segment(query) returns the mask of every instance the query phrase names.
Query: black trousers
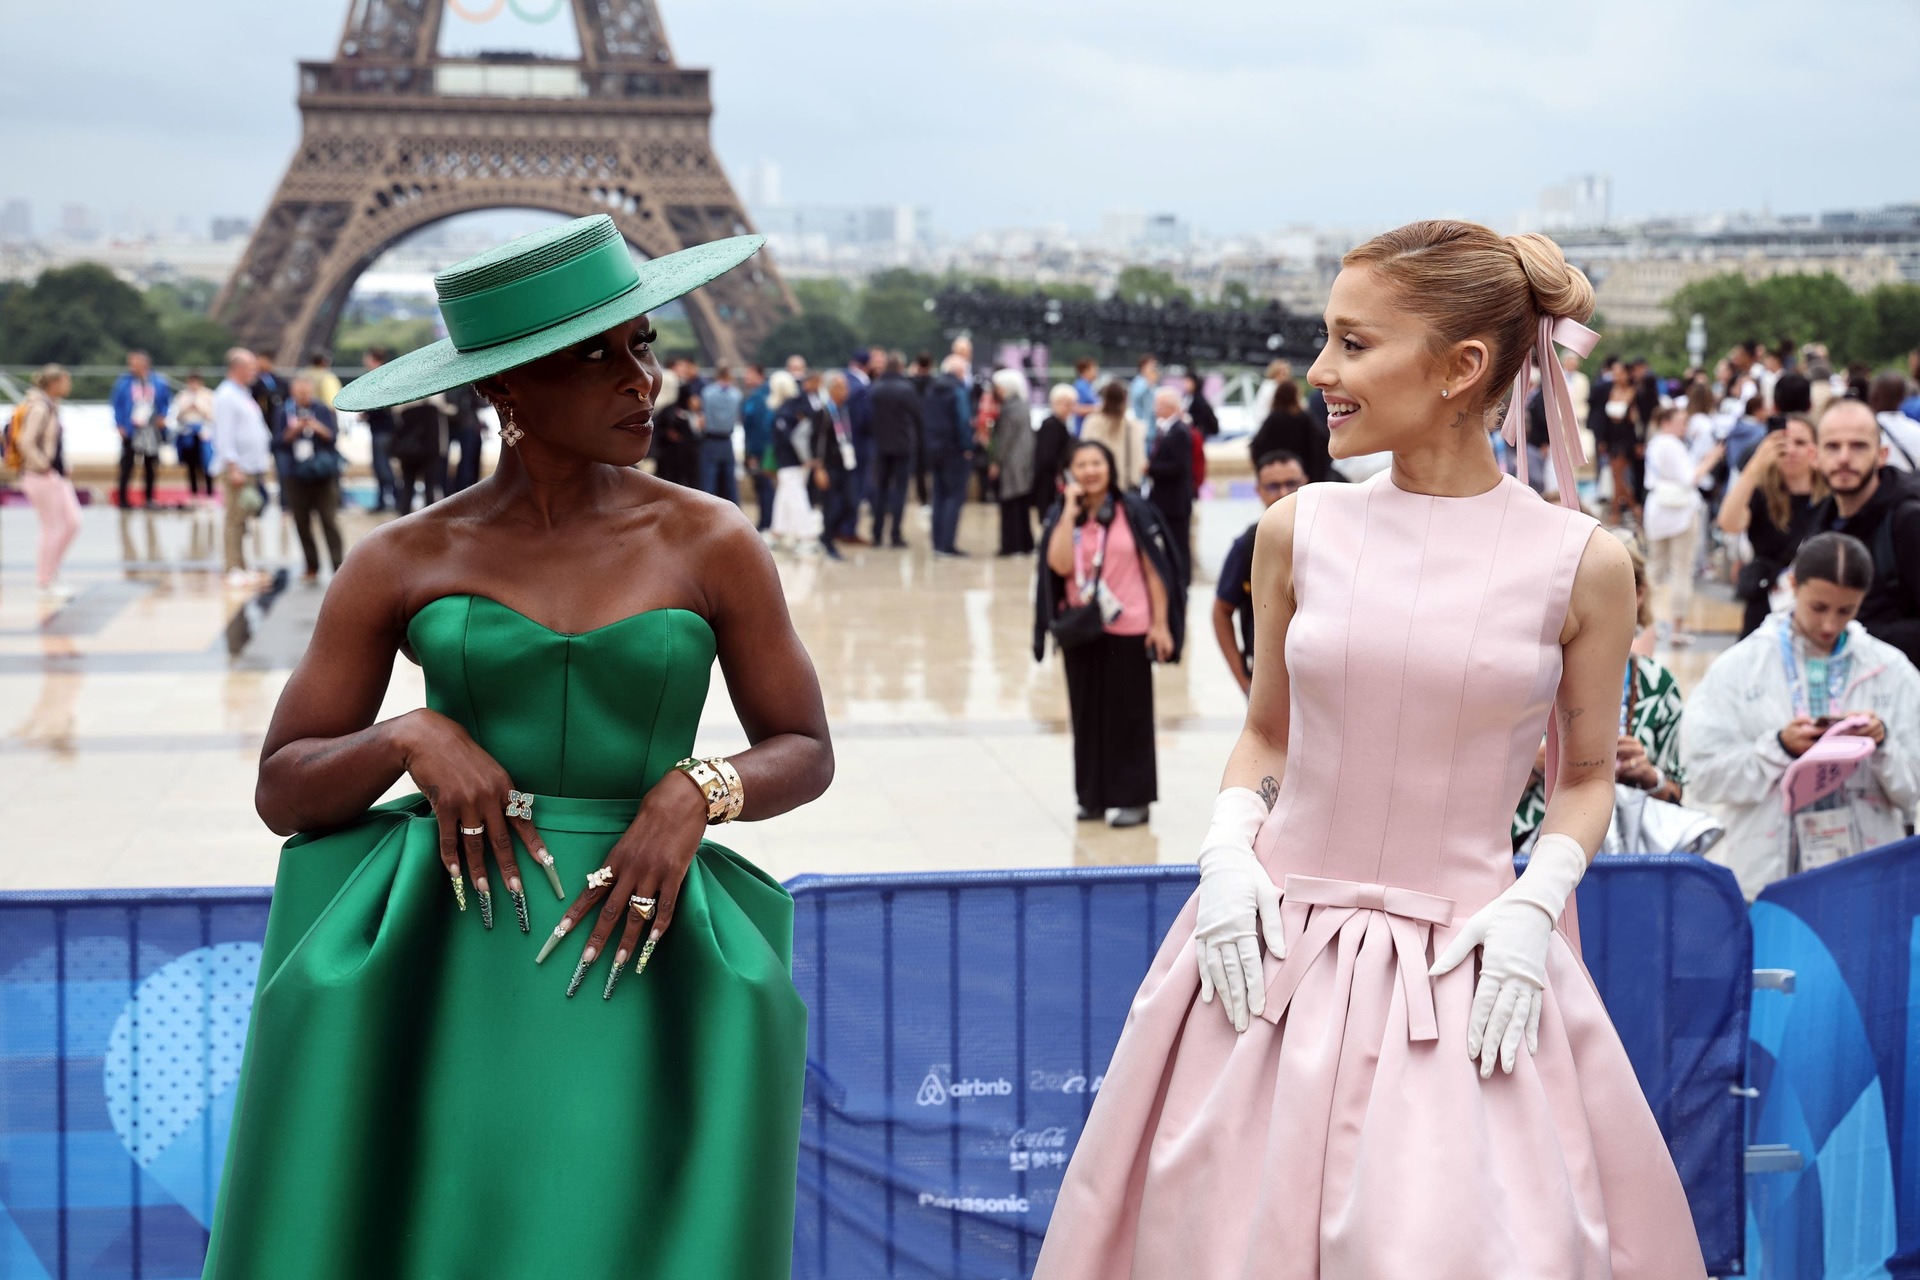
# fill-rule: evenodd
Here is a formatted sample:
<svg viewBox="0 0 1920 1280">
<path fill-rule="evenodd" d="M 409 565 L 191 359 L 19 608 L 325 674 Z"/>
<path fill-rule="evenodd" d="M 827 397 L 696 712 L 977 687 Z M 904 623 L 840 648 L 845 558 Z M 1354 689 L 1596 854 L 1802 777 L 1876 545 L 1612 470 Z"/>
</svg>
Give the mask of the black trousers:
<svg viewBox="0 0 1920 1280">
<path fill-rule="evenodd" d="M 876 546 L 883 545 L 883 539 L 897 546 L 904 542 L 902 523 L 910 471 L 914 468 L 912 457 L 901 455 L 877 455 L 875 459 L 876 470 L 871 542 Z M 884 527 L 890 523 L 891 534 L 886 536 Z"/>
<path fill-rule="evenodd" d="M 397 511 L 401 515 L 409 515 L 414 508 L 416 485 L 423 485 L 425 490 L 424 505 L 430 505 L 439 499 L 437 476 L 441 469 L 434 457 L 418 458 L 395 458 L 399 473 L 395 494 Z"/>
<path fill-rule="evenodd" d="M 999 503 L 1000 523 L 999 555 L 1030 555 L 1035 549 L 1031 510 L 1031 498 L 1028 493 L 1012 497 L 1002 497 Z"/>
<path fill-rule="evenodd" d="M 206 447 L 201 437 L 196 434 L 176 437 L 176 453 L 181 464 L 187 472 L 190 497 L 202 494 L 211 497 L 214 491 L 213 482 L 206 465 Z"/>
<path fill-rule="evenodd" d="M 317 516 L 326 546 L 330 568 L 337 572 L 343 557 L 342 540 L 336 517 L 340 503 L 339 481 L 336 477 L 312 482 L 290 477 L 284 488 L 283 495 L 301 545 L 307 574 L 318 574 L 320 561 L 312 523 Z"/>
<path fill-rule="evenodd" d="M 119 507 L 124 510 L 130 505 L 128 491 L 137 458 L 144 466 L 144 494 L 146 507 L 152 508 L 154 504 L 157 473 L 157 459 L 154 454 L 137 454 L 131 437 L 122 435 L 122 449 L 118 467 L 117 497 Z"/>
<path fill-rule="evenodd" d="M 1144 636 L 1105 635 L 1089 644 L 1063 652 L 1074 744 L 1075 784 L 1079 805 L 1090 810 L 1141 807 L 1157 801 L 1157 768 L 1155 747 L 1152 672 Z"/>
</svg>

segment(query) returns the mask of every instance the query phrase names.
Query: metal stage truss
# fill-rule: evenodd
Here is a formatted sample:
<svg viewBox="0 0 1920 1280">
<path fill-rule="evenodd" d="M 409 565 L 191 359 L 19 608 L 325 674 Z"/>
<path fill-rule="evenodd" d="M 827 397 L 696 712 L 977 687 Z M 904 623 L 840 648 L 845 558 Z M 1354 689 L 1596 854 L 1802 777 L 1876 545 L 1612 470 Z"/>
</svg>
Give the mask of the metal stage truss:
<svg viewBox="0 0 1920 1280">
<path fill-rule="evenodd" d="M 1289 312 L 1276 301 L 1257 308 L 1196 309 L 1178 301 L 1164 305 L 1113 298 L 1102 300 L 1063 299 L 1042 294 L 1012 294 L 976 288 L 947 288 L 930 301 L 945 328 L 1021 338 L 1037 343 L 1091 342 L 1109 350 L 1156 354 L 1163 360 L 1186 364 L 1195 362 L 1262 365 L 1274 358 L 1310 362 L 1322 346 L 1320 319 Z"/>
</svg>

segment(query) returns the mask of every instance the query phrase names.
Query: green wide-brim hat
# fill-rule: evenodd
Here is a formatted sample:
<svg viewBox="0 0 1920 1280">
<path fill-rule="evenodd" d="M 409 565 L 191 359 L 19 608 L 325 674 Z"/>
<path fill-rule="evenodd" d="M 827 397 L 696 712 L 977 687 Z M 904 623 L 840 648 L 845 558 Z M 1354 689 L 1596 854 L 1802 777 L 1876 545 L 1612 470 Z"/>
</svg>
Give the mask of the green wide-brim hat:
<svg viewBox="0 0 1920 1280">
<path fill-rule="evenodd" d="M 637 264 L 610 216 L 596 215 L 530 233 L 460 262 L 435 276 L 435 291 L 449 337 L 373 368 L 341 389 L 333 402 L 339 410 L 362 411 L 416 400 L 523 365 L 585 340 L 684 296 L 746 261 L 764 245 L 764 236 L 748 235 L 711 242 Z"/>
</svg>

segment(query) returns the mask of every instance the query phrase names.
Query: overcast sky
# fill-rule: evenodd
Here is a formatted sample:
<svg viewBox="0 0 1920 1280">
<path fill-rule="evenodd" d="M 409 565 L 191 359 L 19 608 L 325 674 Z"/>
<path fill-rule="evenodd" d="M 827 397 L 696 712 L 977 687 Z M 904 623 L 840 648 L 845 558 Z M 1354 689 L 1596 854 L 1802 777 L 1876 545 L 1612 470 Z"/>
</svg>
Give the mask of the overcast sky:
<svg viewBox="0 0 1920 1280">
<path fill-rule="evenodd" d="M 917 203 L 946 231 L 1054 223 L 1091 230 L 1105 209 L 1170 211 L 1211 232 L 1256 231 L 1299 222 L 1363 228 L 1440 214 L 1508 223 L 1548 184 L 1587 171 L 1612 174 L 1616 214 L 1727 210 L 1806 211 L 1920 199 L 1912 161 L 1920 88 L 1910 60 L 1920 41 L 1917 0 L 1574 0 L 1381 0 L 1336 4 L 1248 0 L 661 0 L 680 64 L 713 68 L 716 148 L 736 179 L 754 162 L 777 162 L 788 201 Z M 182 214 L 259 216 L 298 139 L 294 61 L 332 56 L 349 0 L 0 0 L 0 118 L 7 144 L 0 198 L 30 198 L 41 230 L 72 200 L 107 215 L 138 206 L 169 226 Z M 566 41 L 572 21 L 530 29 L 509 14 L 480 34 L 497 47 Z"/>
</svg>

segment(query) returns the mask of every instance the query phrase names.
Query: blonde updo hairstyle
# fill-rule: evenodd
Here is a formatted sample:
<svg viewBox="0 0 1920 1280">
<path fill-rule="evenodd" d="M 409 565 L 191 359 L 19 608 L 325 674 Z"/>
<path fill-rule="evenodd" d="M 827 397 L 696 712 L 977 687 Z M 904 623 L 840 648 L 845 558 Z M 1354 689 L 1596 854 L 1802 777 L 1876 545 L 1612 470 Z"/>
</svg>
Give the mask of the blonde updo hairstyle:
<svg viewBox="0 0 1920 1280">
<path fill-rule="evenodd" d="M 1536 340 L 1538 319 L 1542 315 L 1585 321 L 1594 313 L 1594 290 L 1582 271 L 1568 263 L 1559 246 L 1546 236 L 1533 233 L 1503 237 L 1482 225 L 1449 219 L 1413 222 L 1351 249 L 1342 259 L 1343 267 L 1370 267 L 1391 287 L 1402 306 L 1429 325 L 1432 351 L 1437 360 L 1457 343 L 1478 337 L 1488 343 L 1492 364 L 1476 408 L 1487 409 L 1505 399 Z"/>
</svg>

